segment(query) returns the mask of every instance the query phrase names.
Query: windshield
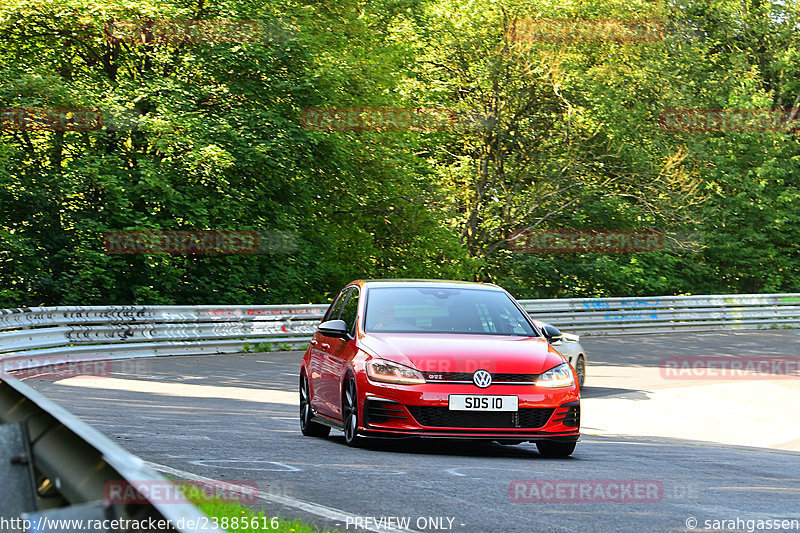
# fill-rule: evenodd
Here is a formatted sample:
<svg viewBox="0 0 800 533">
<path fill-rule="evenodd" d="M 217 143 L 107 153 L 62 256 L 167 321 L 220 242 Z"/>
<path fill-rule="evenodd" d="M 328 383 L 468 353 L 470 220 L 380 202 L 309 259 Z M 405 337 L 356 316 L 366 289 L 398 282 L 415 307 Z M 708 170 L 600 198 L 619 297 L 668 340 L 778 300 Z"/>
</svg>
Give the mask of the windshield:
<svg viewBox="0 0 800 533">
<path fill-rule="evenodd" d="M 506 293 L 488 290 L 430 287 L 379 287 L 368 290 L 365 324 L 365 332 L 407 333 L 449 333 L 490 335 L 539 336 L 536 331 Z"/>
</svg>

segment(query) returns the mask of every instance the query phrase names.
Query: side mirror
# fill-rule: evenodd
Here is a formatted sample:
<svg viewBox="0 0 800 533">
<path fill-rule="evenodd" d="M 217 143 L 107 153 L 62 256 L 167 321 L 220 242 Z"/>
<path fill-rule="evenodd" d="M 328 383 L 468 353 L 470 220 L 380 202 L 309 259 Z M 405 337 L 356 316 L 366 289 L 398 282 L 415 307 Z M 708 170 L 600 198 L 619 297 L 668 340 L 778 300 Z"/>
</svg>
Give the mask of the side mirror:
<svg viewBox="0 0 800 533">
<path fill-rule="evenodd" d="M 559 342 L 563 339 L 563 335 L 561 331 L 557 328 L 551 325 L 545 325 L 542 329 L 545 337 L 552 345 Z"/>
<path fill-rule="evenodd" d="M 318 325 L 317 329 L 319 333 L 328 337 L 343 338 L 349 338 L 349 332 L 345 321 L 341 320 L 329 320 Z"/>
</svg>

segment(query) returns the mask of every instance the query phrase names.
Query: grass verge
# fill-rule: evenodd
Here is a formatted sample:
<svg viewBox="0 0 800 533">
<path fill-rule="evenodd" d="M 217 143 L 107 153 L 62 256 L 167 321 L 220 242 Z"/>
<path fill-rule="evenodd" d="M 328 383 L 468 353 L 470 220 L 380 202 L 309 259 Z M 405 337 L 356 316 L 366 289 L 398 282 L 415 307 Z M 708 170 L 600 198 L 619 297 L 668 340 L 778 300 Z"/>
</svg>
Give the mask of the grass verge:
<svg viewBox="0 0 800 533">
<path fill-rule="evenodd" d="M 338 533 L 338 530 L 323 530 L 299 521 L 288 521 L 276 516 L 267 516 L 263 511 L 255 512 L 249 508 L 234 501 L 227 501 L 218 496 L 209 499 L 198 487 L 190 487 L 183 492 L 187 499 L 198 507 L 219 527 L 233 533 L 258 533 L 268 531 L 282 533 Z"/>
</svg>

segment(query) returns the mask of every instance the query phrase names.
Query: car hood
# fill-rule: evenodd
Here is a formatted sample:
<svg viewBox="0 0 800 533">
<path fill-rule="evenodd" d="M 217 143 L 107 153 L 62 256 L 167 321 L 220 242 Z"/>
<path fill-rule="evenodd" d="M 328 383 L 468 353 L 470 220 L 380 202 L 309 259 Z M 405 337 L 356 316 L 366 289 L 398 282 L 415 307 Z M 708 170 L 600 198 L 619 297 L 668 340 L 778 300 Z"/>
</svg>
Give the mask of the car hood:
<svg viewBox="0 0 800 533">
<path fill-rule="evenodd" d="M 415 334 L 369 333 L 361 338 L 361 347 L 371 356 L 389 360 L 428 372 L 473 372 L 481 368 L 493 373 L 540 374 L 562 363 L 564 359 L 544 338 L 511 336 L 439 334 Z"/>
</svg>

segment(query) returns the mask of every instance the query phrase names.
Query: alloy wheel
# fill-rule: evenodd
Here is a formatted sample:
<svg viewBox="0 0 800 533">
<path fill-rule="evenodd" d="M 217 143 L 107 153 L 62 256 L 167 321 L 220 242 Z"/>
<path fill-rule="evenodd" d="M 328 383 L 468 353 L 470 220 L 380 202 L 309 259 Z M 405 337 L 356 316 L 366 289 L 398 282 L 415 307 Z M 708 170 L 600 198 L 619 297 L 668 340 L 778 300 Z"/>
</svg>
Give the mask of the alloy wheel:
<svg viewBox="0 0 800 533">
<path fill-rule="evenodd" d="M 330 427 L 319 424 L 312 420 L 313 416 L 310 401 L 310 392 L 308 380 L 305 374 L 302 374 L 300 380 L 299 396 L 300 404 L 300 415 L 301 431 L 304 436 L 324 437 L 330 433 Z"/>
<path fill-rule="evenodd" d="M 346 443 L 350 446 L 355 446 L 357 438 L 358 414 L 358 404 L 355 381 L 349 378 L 345 384 L 343 398 L 343 410 L 342 408 L 345 439 Z"/>
</svg>

